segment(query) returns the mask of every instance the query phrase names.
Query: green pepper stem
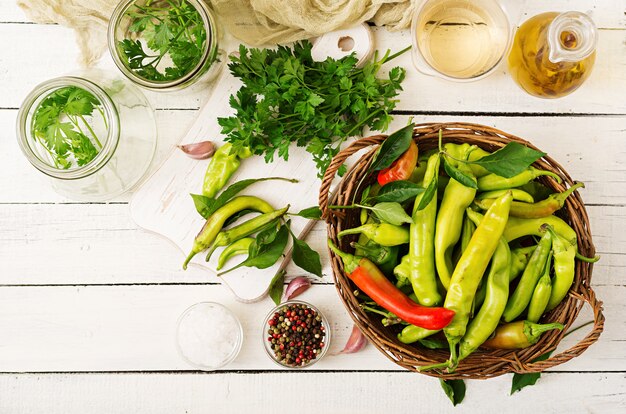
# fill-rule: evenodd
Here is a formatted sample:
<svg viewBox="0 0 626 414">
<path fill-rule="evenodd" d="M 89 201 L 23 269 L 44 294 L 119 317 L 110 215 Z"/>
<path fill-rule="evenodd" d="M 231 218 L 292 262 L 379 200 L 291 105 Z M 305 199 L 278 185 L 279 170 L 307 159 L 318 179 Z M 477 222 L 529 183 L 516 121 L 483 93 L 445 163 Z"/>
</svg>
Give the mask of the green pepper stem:
<svg viewBox="0 0 626 414">
<path fill-rule="evenodd" d="M 530 343 L 533 344 L 537 342 L 542 334 L 550 330 L 557 329 L 561 330 L 565 327 L 560 323 L 538 324 L 527 321 L 524 321 L 524 333 Z"/>
<path fill-rule="evenodd" d="M 352 255 L 344 252 L 338 249 L 336 245 L 329 238 L 328 245 L 331 250 L 342 259 L 344 266 L 345 272 L 352 273 L 358 266 L 356 258 Z"/>
<path fill-rule="evenodd" d="M 448 368 L 449 368 L 449 361 L 445 361 L 445 362 L 434 364 L 422 366 L 417 367 L 418 372 L 423 372 L 435 369 Z"/>
<path fill-rule="evenodd" d="M 576 250 L 575 258 L 579 260 L 588 263 L 595 263 L 600 260 L 600 257 L 601 256 L 597 255 L 593 257 L 588 257 L 584 256 L 577 251 Z"/>
<path fill-rule="evenodd" d="M 535 169 L 535 170 L 534 174 L 535 178 L 541 176 L 547 176 L 551 177 L 556 180 L 559 184 L 562 183 L 562 178 L 557 174 L 553 172 L 547 170 L 543 170 Z"/>
<path fill-rule="evenodd" d="M 361 233 L 366 229 L 370 227 L 364 227 L 366 226 L 370 226 L 372 225 L 365 224 L 365 225 L 349 229 L 347 229 L 343 230 L 338 233 L 338 237 L 341 238 L 346 235 L 360 234 Z"/>
<path fill-rule="evenodd" d="M 207 253 L 205 260 L 207 263 L 210 259 L 210 258 L 215 251 L 218 247 L 217 243 L 214 242 Z"/>
<path fill-rule="evenodd" d="M 186 270 L 190 261 L 191 261 L 193 257 L 197 254 L 196 252 L 192 250 L 186 258 L 183 264 L 183 270 Z"/>
<path fill-rule="evenodd" d="M 578 182 L 566 190 L 560 193 L 553 194 L 549 197 L 558 202 L 559 206 L 563 206 L 565 202 L 566 199 L 575 191 L 580 188 L 584 188 L 584 183 L 580 182 Z"/>
</svg>

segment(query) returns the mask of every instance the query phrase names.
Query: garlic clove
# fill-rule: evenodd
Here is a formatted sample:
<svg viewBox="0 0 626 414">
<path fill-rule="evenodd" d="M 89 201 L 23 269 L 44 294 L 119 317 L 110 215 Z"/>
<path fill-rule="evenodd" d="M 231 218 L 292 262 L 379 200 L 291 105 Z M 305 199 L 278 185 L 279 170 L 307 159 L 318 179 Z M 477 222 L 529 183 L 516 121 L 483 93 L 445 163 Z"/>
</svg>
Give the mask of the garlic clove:
<svg viewBox="0 0 626 414">
<path fill-rule="evenodd" d="M 193 144 L 178 145 L 177 147 L 182 151 L 188 156 L 193 159 L 202 160 L 210 158 L 214 153 L 216 149 L 214 144 L 210 141 L 201 141 L 203 142 L 191 143 Z"/>
<path fill-rule="evenodd" d="M 285 297 L 287 301 L 298 296 L 310 288 L 311 284 L 308 278 L 303 276 L 299 276 L 290 281 L 287 287 L 285 293 Z"/>
</svg>

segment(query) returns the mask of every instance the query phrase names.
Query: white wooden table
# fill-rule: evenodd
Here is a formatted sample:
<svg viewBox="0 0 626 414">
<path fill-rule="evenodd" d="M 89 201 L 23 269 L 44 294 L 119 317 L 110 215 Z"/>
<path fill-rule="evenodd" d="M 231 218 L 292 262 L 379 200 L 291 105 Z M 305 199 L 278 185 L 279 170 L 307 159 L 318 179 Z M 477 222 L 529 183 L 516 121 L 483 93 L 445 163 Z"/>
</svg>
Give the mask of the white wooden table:
<svg viewBox="0 0 626 414">
<path fill-rule="evenodd" d="M 11 0 L 0 0 L 0 414 L 89 412 L 100 413 L 299 412 L 450 412 L 452 407 L 435 379 L 401 370 L 370 346 L 358 354 L 331 356 L 344 345 L 352 324 L 335 291 L 327 264 L 325 278 L 301 297 L 319 306 L 331 319 L 334 338 L 330 354 L 311 369 L 299 372 L 279 370 L 263 353 L 260 335 L 262 318 L 273 305 L 269 298 L 255 304 L 239 304 L 215 277 L 197 269 L 180 270 L 180 254 L 164 239 L 137 229 L 128 216 L 128 195 L 108 203 L 78 203 L 60 198 L 20 154 L 13 131 L 17 112 L 22 99 L 36 83 L 75 70 L 77 52 L 72 33 L 61 26 L 30 24 Z M 407 54 L 397 61 L 409 70 L 394 127 L 404 124 L 410 115 L 418 122 L 458 120 L 488 124 L 528 139 L 560 161 L 573 176 L 587 185 L 582 193 L 590 215 L 594 241 L 603 259 L 594 268 L 593 285 L 605 305 L 606 329 L 599 341 L 581 356 L 544 374 L 539 384 L 509 397 L 511 376 L 469 382 L 467 396 L 455 412 L 626 412 L 626 17 L 625 0 L 581 1 L 551 1 L 550 9 L 591 11 L 601 31 L 595 70 L 586 84 L 574 94 L 561 100 L 539 100 L 524 94 L 502 69 L 482 82 L 455 85 L 416 73 Z M 190 304 L 208 300 L 219 301 L 235 311 L 243 323 L 246 339 L 239 357 L 223 371 L 211 373 L 195 371 L 178 356 L 174 342 L 175 320 Z M 146 94 L 155 107 L 160 137 L 154 169 L 188 128 L 209 91 L 196 89 L 174 94 Z M 398 49 L 410 43 L 408 33 L 376 32 L 379 49 Z M 309 238 L 326 264 L 325 229 L 320 224 Z M 525 18 L 546 10 L 545 2 L 534 0 L 525 8 Z M 568 337 L 563 346 L 571 345 L 585 332 Z M 591 319 L 588 309 L 580 314 L 579 324 Z M 107 56 L 100 65 L 113 68 Z M 289 277 L 298 276 L 298 270 L 290 268 Z"/>
</svg>

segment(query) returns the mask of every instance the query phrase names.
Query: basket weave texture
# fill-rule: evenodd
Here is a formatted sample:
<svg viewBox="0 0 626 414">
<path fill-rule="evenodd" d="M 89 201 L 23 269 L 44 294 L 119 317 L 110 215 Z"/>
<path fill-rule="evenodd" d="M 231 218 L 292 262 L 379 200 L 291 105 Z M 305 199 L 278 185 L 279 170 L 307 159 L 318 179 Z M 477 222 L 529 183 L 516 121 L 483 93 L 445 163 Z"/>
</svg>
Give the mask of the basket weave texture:
<svg viewBox="0 0 626 414">
<path fill-rule="evenodd" d="M 597 299 L 590 285 L 593 265 L 577 260 L 574 284 L 563 302 L 542 318 L 541 322 L 559 322 L 565 325 L 563 331 L 554 330 L 544 333 L 538 343 L 528 348 L 514 351 L 480 349 L 462 361 L 454 373 L 443 373 L 436 371 L 428 371 L 423 374 L 448 379 L 485 379 L 512 372 L 521 373 L 540 372 L 566 362 L 582 353 L 599 338 L 604 326 L 604 316 L 602 312 L 602 302 Z M 338 231 L 358 226 L 358 209 L 328 209 L 328 205 L 351 205 L 353 199 L 359 200 L 362 189 L 375 180 L 375 175 L 366 176 L 367 168 L 372 161 L 379 146 L 385 139 L 386 135 L 375 135 L 356 141 L 336 155 L 325 174 L 320 190 L 319 201 L 329 238 L 344 251 L 354 251 L 349 246 L 350 238 L 337 239 Z M 443 362 L 449 357 L 448 350 L 433 350 L 414 345 L 405 345 L 396 339 L 397 329 L 382 326 L 380 319 L 362 310 L 354 293 L 356 287 L 345 274 L 341 260 L 333 252 L 329 251 L 335 284 L 342 301 L 355 323 L 374 346 L 395 363 L 409 370 L 417 371 L 419 366 Z M 466 143 L 476 145 L 488 151 L 495 151 L 513 140 L 534 149 L 538 149 L 527 141 L 491 127 L 466 123 L 430 123 L 417 125 L 414 130 L 414 139 L 421 153 L 437 147 L 439 130 L 443 132 L 443 142 Z M 567 199 L 564 209 L 557 214 L 571 225 L 577 234 L 579 252 L 591 258 L 595 253 L 589 226 L 589 219 L 580 195 L 576 192 Z M 570 348 L 543 361 L 531 362 L 542 354 L 555 349 L 569 327 L 573 324 L 585 302 L 592 307 L 594 318 L 593 329 L 579 342 Z M 551 178 L 541 177 L 541 182 L 559 193 L 574 183 L 568 173 L 552 158 L 545 156 L 533 164 L 537 168 L 552 171 L 563 178 L 563 186 Z M 333 194 L 329 196 L 331 184 L 339 167 L 352 155 L 362 150 L 367 150 L 349 170 L 337 186 Z"/>
</svg>

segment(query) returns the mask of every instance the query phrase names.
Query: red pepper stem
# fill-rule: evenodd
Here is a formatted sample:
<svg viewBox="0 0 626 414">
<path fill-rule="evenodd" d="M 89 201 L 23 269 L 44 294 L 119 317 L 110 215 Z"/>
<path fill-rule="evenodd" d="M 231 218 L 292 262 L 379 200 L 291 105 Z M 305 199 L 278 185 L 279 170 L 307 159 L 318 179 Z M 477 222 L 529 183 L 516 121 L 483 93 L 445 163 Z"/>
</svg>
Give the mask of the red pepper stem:
<svg viewBox="0 0 626 414">
<path fill-rule="evenodd" d="M 524 334 L 528 340 L 529 343 L 532 344 L 536 343 L 544 332 L 555 329 L 563 330 L 564 326 L 560 323 L 538 324 L 528 321 L 524 321 Z"/>
<path fill-rule="evenodd" d="M 366 305 L 360 304 L 360 306 L 363 310 L 374 313 L 378 314 L 387 318 L 392 318 L 396 316 L 390 312 L 386 312 Z"/>
<path fill-rule="evenodd" d="M 352 273 L 359 267 L 358 260 L 355 256 L 344 252 L 338 249 L 336 245 L 329 239 L 328 241 L 328 245 L 331 250 L 332 251 L 341 258 L 344 264 L 344 270 L 348 273 Z"/>
</svg>

